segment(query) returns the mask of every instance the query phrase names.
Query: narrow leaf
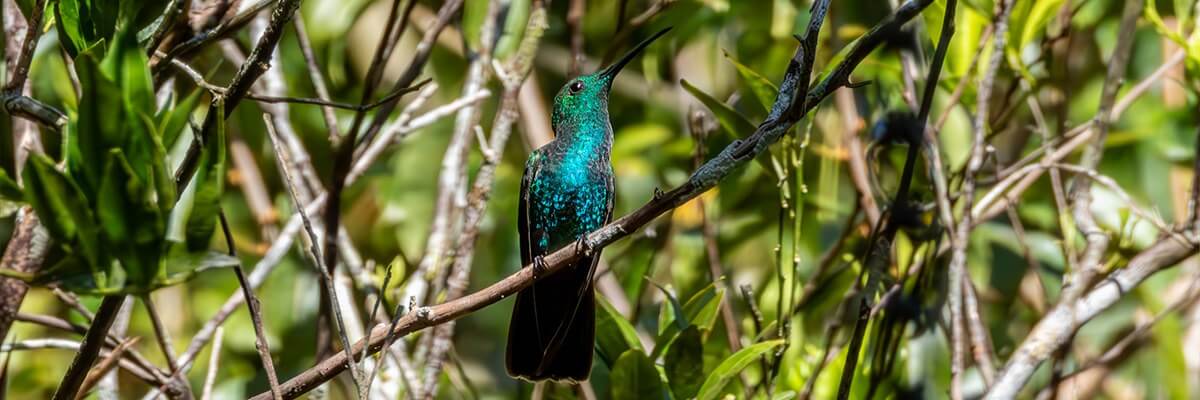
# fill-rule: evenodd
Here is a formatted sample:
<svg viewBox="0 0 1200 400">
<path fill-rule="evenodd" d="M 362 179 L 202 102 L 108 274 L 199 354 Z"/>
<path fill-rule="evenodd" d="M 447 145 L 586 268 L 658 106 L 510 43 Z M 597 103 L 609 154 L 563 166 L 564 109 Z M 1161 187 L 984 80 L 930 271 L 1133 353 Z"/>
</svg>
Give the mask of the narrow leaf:
<svg viewBox="0 0 1200 400">
<path fill-rule="evenodd" d="M 705 381 L 701 388 L 697 398 L 701 400 L 709 400 L 717 398 L 731 379 L 753 362 L 766 355 L 776 347 L 785 343 L 782 339 L 762 342 L 746 347 L 722 361 L 712 372 Z"/>
</svg>

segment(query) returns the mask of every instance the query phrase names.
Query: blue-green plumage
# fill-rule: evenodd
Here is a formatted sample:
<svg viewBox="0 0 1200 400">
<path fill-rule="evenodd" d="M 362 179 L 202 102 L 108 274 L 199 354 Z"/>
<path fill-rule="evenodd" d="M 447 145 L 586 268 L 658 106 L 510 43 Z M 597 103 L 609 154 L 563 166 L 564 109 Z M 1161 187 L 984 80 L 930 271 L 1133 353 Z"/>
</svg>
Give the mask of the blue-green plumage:
<svg viewBox="0 0 1200 400">
<path fill-rule="evenodd" d="M 518 216 L 522 262 L 527 265 L 540 263 L 540 256 L 579 242 L 580 237 L 604 225 L 611 218 L 614 196 L 613 174 L 610 157 L 613 135 L 608 113 L 608 94 L 613 80 L 622 67 L 651 42 L 667 31 L 663 30 L 645 41 L 613 65 L 595 73 L 576 78 L 563 87 L 555 97 L 551 120 L 556 137 L 553 141 L 532 152 L 525 165 Z M 540 279 L 518 294 L 510 325 L 506 358 L 507 371 L 514 377 L 531 380 L 586 380 L 590 372 L 594 337 L 594 298 L 591 281 L 599 253 L 595 252 L 562 270 Z"/>
</svg>

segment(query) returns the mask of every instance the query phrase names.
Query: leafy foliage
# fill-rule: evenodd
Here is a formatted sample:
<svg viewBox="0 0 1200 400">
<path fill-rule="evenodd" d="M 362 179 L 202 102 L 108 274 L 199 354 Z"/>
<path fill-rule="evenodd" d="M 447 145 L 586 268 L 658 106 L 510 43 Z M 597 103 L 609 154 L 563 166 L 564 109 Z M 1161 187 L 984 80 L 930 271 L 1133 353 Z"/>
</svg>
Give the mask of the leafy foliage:
<svg viewBox="0 0 1200 400">
<path fill-rule="evenodd" d="M 66 127 L 64 168 L 42 154 L 33 156 L 24 176 L 27 188 L 24 197 L 39 215 L 64 255 L 54 266 L 33 277 L 37 283 L 61 285 L 71 291 L 95 294 L 142 293 L 186 279 L 199 269 L 236 264 L 235 259 L 207 250 L 217 220 L 224 179 L 226 142 L 223 128 L 203 148 L 199 172 L 180 197 L 170 173 L 163 137 L 178 138 L 197 98 L 193 96 L 171 111 L 153 112 L 157 108 L 148 62 L 131 30 L 116 31 L 107 47 L 94 43 L 75 59 L 81 90 L 80 108 Z M 109 31 L 105 26 L 93 26 L 93 35 Z M 183 229 L 187 235 L 175 238 L 168 232 Z M 98 4 L 90 12 L 113 12 Z"/>
</svg>

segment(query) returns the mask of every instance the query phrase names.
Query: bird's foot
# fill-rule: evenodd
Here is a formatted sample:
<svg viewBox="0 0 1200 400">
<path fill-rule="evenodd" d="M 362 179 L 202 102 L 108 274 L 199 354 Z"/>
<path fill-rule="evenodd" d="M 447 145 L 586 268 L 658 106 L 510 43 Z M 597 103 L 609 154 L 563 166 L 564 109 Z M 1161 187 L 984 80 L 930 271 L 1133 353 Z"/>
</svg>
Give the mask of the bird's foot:
<svg viewBox="0 0 1200 400">
<path fill-rule="evenodd" d="M 594 249 L 593 245 L 586 234 L 579 237 L 576 243 L 577 248 L 577 252 L 581 252 L 584 257 L 591 256 Z"/>
<path fill-rule="evenodd" d="M 532 270 L 533 276 L 535 281 L 545 274 L 547 270 L 546 264 L 543 255 L 539 255 L 534 257 L 532 264 Z"/>
<path fill-rule="evenodd" d="M 662 198 L 665 194 L 661 188 L 655 187 L 653 194 L 653 198 L 654 200 L 658 200 Z"/>
</svg>

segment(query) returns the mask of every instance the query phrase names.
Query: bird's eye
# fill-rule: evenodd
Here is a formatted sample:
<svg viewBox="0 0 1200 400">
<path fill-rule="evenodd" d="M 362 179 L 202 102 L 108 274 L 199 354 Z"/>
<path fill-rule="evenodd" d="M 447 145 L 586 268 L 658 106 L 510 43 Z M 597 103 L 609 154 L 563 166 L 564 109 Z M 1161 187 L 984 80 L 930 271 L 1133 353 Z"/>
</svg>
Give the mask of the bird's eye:
<svg viewBox="0 0 1200 400">
<path fill-rule="evenodd" d="M 584 86 L 583 82 L 579 81 L 574 81 L 568 87 L 571 93 L 576 93 L 580 92 L 583 88 Z"/>
</svg>

